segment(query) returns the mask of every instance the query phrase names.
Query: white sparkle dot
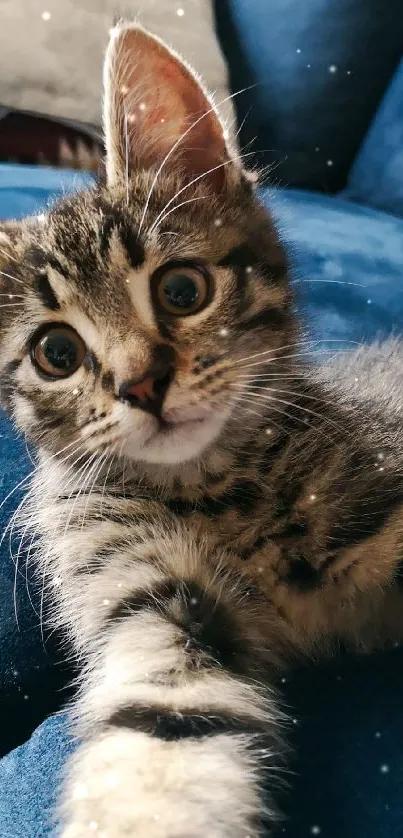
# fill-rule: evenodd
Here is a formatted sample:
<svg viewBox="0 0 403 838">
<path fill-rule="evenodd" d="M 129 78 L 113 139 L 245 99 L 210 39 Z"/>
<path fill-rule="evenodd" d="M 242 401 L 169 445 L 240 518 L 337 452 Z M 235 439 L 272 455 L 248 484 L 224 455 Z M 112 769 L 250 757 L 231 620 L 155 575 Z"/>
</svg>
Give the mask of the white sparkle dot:
<svg viewBox="0 0 403 838">
<path fill-rule="evenodd" d="M 176 12 L 177 16 L 182 17 L 184 16 L 185 12 L 183 8 L 178 8 Z"/>
<path fill-rule="evenodd" d="M 357 384 L 359 380 L 359 378 L 357 377 L 355 377 L 354 380 Z"/>
<path fill-rule="evenodd" d="M 193 605 L 193 606 L 198 604 L 198 599 L 196 597 L 192 597 L 190 600 L 191 605 Z"/>
<path fill-rule="evenodd" d="M 223 328 L 219 331 L 219 335 L 222 337 L 224 337 L 228 336 L 228 330 L 227 328 Z"/>
<path fill-rule="evenodd" d="M 49 21 L 51 17 L 51 13 L 48 11 L 44 11 L 41 16 L 44 21 Z"/>
<path fill-rule="evenodd" d="M 266 427 L 265 432 L 267 435 L 271 435 L 272 434 L 272 430 L 271 428 L 267 428 Z"/>
<path fill-rule="evenodd" d="M 10 300 L 13 299 L 14 295 L 13 294 L 9 294 L 8 296 Z"/>
<path fill-rule="evenodd" d="M 127 279 L 125 280 L 126 284 L 129 284 L 131 282 L 129 281 L 131 280 Z"/>
<path fill-rule="evenodd" d="M 382 735 L 380 731 L 377 731 L 375 734 L 375 738 L 379 739 L 380 737 L 381 739 L 381 735 Z"/>
<path fill-rule="evenodd" d="M 382 764 L 380 767 L 380 771 L 382 774 L 386 774 L 389 773 L 390 768 L 388 764 Z"/>
<path fill-rule="evenodd" d="M 28 694 L 24 694 L 23 698 L 25 699 L 23 700 L 27 700 L 29 699 L 29 695 Z"/>
<path fill-rule="evenodd" d="M 298 719 L 293 718 L 295 719 L 293 719 L 293 724 L 296 725 L 298 724 Z"/>
<path fill-rule="evenodd" d="M 335 74 L 336 73 L 338 69 L 336 65 L 335 64 L 331 64 L 328 69 L 331 74 Z"/>
<path fill-rule="evenodd" d="M 317 825 L 313 825 L 310 830 L 312 835 L 319 835 L 321 832 L 321 827 Z"/>
<path fill-rule="evenodd" d="M 136 115 L 132 114 L 129 114 L 127 118 L 127 120 L 129 124 L 133 124 L 136 120 Z"/>
<path fill-rule="evenodd" d="M 128 86 L 123 84 L 121 87 L 121 92 L 123 95 L 127 95 L 129 91 L 129 90 Z"/>
<path fill-rule="evenodd" d="M 91 821 L 89 824 L 89 829 L 93 831 L 96 831 L 98 828 L 98 823 L 95 821 Z"/>
<path fill-rule="evenodd" d="M 262 573 L 263 573 L 264 568 L 261 566 L 259 566 L 258 570 L 259 574 Z"/>
<path fill-rule="evenodd" d="M 45 214 L 43 213 L 41 213 L 37 215 L 37 221 L 42 224 L 45 222 L 46 218 Z"/>
<path fill-rule="evenodd" d="M 84 799 L 88 797 L 88 790 L 86 786 L 82 783 L 78 783 L 75 787 L 73 794 L 73 798 L 77 800 Z"/>
<path fill-rule="evenodd" d="M 307 68 L 310 69 L 311 68 L 311 64 L 307 64 Z"/>
<path fill-rule="evenodd" d="M 379 472 L 383 472 L 384 471 L 384 467 L 382 466 L 380 467 L 379 468 Z"/>
<path fill-rule="evenodd" d="M 368 299 L 367 300 L 367 304 L 371 304 L 372 303 L 372 299 L 370 298 Z"/>
<path fill-rule="evenodd" d="M 108 599 L 104 599 L 103 602 L 104 605 L 108 605 L 110 604 L 110 600 Z"/>
<path fill-rule="evenodd" d="M 378 452 L 377 456 L 376 454 L 378 460 L 381 461 L 385 460 L 384 459 L 384 454 L 382 452 Z"/>
<path fill-rule="evenodd" d="M 72 392 L 73 395 L 77 395 L 79 394 L 79 390 L 78 388 L 74 388 Z"/>
<path fill-rule="evenodd" d="M 246 269 L 245 268 L 247 274 L 251 274 L 253 270 L 253 267 L 251 266 L 247 266 Z"/>
<path fill-rule="evenodd" d="M 320 151 L 320 147 L 315 147 L 315 152 L 319 152 Z"/>
<path fill-rule="evenodd" d="M 19 674 L 18 670 L 14 669 L 13 668 L 12 673 L 16 678 L 17 676 L 18 678 Z"/>
<path fill-rule="evenodd" d="M 214 224 L 217 228 L 218 227 L 222 226 L 222 220 L 220 218 L 216 218 L 214 222 Z"/>
<path fill-rule="evenodd" d="M 347 70 L 347 75 L 351 75 L 351 70 Z"/>
<path fill-rule="evenodd" d="M 297 54 L 301 54 L 301 49 L 299 48 L 296 49 Z"/>
<path fill-rule="evenodd" d="M 122 588 L 122 584 L 121 582 L 117 584 L 117 586 L 120 590 Z"/>
<path fill-rule="evenodd" d="M 326 161 L 327 166 L 329 167 L 333 166 L 333 160 L 330 159 Z"/>
<path fill-rule="evenodd" d="M 142 103 L 140 103 L 139 108 L 142 112 L 143 111 L 146 109 L 146 105 L 143 101 Z"/>
<path fill-rule="evenodd" d="M 313 493 L 313 494 L 310 495 L 310 499 L 311 501 L 315 501 L 317 499 L 317 495 Z"/>
<path fill-rule="evenodd" d="M 284 677 L 281 678 L 281 683 L 285 684 L 287 681 L 288 680 Z"/>
<path fill-rule="evenodd" d="M 165 118 L 161 118 L 160 121 L 161 123 L 165 123 Z"/>
</svg>

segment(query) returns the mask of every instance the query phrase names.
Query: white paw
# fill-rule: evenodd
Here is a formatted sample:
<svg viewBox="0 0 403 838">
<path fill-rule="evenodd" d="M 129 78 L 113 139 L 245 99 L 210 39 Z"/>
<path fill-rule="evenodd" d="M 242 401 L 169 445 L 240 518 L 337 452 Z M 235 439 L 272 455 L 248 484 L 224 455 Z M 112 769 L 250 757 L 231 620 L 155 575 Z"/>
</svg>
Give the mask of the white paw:
<svg viewBox="0 0 403 838">
<path fill-rule="evenodd" d="M 208 737 L 204 740 L 166 741 L 128 730 L 107 732 L 103 737 L 81 747 L 72 761 L 69 781 L 65 795 L 62 816 L 65 827 L 61 838 L 164 838 L 246 838 L 257 838 L 256 826 L 251 827 L 259 803 L 253 783 L 251 788 L 247 765 L 235 767 L 234 760 L 235 753 L 226 752 L 225 743 L 216 741 L 224 737 Z"/>
</svg>

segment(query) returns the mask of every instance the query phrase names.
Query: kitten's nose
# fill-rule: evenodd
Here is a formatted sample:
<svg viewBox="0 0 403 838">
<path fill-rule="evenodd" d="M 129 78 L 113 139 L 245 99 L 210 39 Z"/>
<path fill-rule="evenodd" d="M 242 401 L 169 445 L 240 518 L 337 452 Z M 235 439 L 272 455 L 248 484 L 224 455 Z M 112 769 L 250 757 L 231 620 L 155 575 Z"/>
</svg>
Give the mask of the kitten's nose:
<svg viewBox="0 0 403 838">
<path fill-rule="evenodd" d="M 171 368 L 162 374 L 154 373 L 154 375 L 147 374 L 141 380 L 124 382 L 120 388 L 119 395 L 121 400 L 126 402 L 132 406 L 158 416 L 160 415 L 163 402 L 167 391 L 172 380 L 173 374 Z"/>
</svg>

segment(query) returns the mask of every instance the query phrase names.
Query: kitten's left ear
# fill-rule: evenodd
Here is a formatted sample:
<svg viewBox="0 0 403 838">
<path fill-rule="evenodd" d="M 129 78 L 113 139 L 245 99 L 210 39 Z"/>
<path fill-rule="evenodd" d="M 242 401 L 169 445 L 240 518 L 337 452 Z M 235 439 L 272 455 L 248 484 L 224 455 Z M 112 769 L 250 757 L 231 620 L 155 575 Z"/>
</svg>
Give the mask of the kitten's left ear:
<svg viewBox="0 0 403 838">
<path fill-rule="evenodd" d="M 106 55 L 104 70 L 104 122 L 107 156 L 106 161 L 107 179 L 109 186 L 121 182 L 135 169 L 142 168 L 158 170 L 166 157 L 166 169 L 180 171 L 188 181 L 201 175 L 215 191 L 220 191 L 227 180 L 240 179 L 241 168 L 227 146 L 224 130 L 213 104 L 196 77 L 187 65 L 157 38 L 152 36 L 140 27 L 132 24 L 119 24 L 113 31 Z"/>
</svg>

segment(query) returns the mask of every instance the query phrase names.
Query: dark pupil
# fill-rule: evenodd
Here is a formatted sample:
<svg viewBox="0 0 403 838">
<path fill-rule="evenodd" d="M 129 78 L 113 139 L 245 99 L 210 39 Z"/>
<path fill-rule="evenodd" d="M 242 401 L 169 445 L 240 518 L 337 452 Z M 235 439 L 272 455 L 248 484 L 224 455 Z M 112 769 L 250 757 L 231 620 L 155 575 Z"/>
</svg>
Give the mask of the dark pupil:
<svg viewBox="0 0 403 838">
<path fill-rule="evenodd" d="M 51 366 L 60 370 L 67 371 L 75 366 L 77 359 L 77 351 L 75 343 L 67 336 L 63 334 L 54 334 L 46 339 L 43 349 L 44 355 Z"/>
<path fill-rule="evenodd" d="M 199 292 L 196 283 L 187 275 L 178 273 L 167 278 L 164 285 L 164 293 L 166 298 L 170 305 L 180 309 L 187 309 L 192 308 L 199 298 Z"/>
</svg>

